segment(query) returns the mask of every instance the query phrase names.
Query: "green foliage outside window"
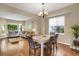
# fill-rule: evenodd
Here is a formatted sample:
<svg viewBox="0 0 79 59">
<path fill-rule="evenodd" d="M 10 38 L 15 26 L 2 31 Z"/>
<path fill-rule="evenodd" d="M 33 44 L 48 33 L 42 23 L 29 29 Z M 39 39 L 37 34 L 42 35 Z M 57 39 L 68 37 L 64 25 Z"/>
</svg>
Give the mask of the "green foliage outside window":
<svg viewBox="0 0 79 59">
<path fill-rule="evenodd" d="M 7 27 L 8 30 L 17 30 L 17 25 L 8 24 Z"/>
<path fill-rule="evenodd" d="M 57 31 L 59 33 L 64 33 L 64 26 L 57 26 L 56 32 Z"/>
<path fill-rule="evenodd" d="M 64 33 L 64 26 L 51 26 L 52 31 L 59 33 Z"/>
</svg>

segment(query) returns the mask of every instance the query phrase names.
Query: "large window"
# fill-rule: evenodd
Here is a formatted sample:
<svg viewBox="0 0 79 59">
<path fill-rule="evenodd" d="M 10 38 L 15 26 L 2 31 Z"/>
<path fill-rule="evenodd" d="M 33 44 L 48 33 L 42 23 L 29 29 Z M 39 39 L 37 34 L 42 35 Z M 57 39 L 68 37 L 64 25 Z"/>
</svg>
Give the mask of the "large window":
<svg viewBox="0 0 79 59">
<path fill-rule="evenodd" d="M 49 21 L 49 33 L 52 32 L 60 33 L 64 33 L 64 29 L 65 21 L 65 16 L 57 16 L 59 17 L 50 18 Z"/>
</svg>

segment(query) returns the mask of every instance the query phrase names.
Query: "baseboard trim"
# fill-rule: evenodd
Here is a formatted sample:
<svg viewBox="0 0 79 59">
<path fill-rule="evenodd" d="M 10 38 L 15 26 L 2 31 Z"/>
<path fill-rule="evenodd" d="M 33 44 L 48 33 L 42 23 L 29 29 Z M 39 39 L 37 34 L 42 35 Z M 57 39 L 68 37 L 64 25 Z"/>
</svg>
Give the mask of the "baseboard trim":
<svg viewBox="0 0 79 59">
<path fill-rule="evenodd" d="M 70 44 L 61 42 L 57 42 L 63 44 L 70 46 Z"/>
</svg>

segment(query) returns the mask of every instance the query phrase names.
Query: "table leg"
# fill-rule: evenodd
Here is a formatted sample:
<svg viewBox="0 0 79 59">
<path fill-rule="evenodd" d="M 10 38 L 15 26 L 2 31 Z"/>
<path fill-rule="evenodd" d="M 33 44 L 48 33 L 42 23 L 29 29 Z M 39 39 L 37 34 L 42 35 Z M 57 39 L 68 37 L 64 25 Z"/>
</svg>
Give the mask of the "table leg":
<svg viewBox="0 0 79 59">
<path fill-rule="evenodd" d="M 41 43 L 41 56 L 43 56 L 43 43 Z"/>
</svg>

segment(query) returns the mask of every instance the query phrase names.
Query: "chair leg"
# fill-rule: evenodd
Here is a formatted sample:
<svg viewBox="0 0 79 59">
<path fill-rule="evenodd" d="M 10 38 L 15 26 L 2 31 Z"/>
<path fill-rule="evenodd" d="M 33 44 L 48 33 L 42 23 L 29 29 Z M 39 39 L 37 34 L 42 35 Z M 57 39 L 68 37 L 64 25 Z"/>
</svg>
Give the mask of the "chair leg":
<svg viewBox="0 0 79 59">
<path fill-rule="evenodd" d="M 58 54 L 57 53 L 57 48 L 58 50 L 57 44 L 54 44 L 54 55 Z"/>
<path fill-rule="evenodd" d="M 48 48 L 46 48 L 46 56 L 48 56 Z"/>
<path fill-rule="evenodd" d="M 40 49 L 40 57 L 41 55 L 41 47 Z"/>
<path fill-rule="evenodd" d="M 58 48 L 57 47 L 57 42 L 56 45 L 56 53 L 57 51 Z"/>
<path fill-rule="evenodd" d="M 36 56 L 36 49 L 34 49 L 34 56 Z"/>
<path fill-rule="evenodd" d="M 53 56 L 54 54 L 55 50 L 54 47 L 54 43 L 53 45 Z"/>
<path fill-rule="evenodd" d="M 52 53 L 52 46 L 51 44 L 50 51 L 50 56 Z"/>
</svg>

